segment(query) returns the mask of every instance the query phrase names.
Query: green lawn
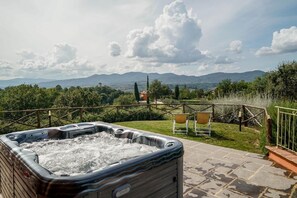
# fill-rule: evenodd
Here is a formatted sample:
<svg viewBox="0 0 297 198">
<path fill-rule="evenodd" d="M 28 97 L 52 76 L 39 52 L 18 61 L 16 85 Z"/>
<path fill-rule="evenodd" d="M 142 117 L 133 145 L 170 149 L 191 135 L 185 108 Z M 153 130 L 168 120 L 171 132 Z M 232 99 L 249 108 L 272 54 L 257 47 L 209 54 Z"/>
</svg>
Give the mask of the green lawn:
<svg viewBox="0 0 297 198">
<path fill-rule="evenodd" d="M 260 137 L 260 133 L 255 131 L 254 129 L 247 128 L 243 127 L 241 133 L 239 130 L 239 126 L 234 124 L 217 123 L 213 122 L 211 123 L 212 133 L 211 137 L 205 136 L 194 136 L 194 133 L 190 133 L 193 131 L 193 121 L 189 123 L 190 132 L 188 136 L 181 134 L 172 134 L 172 120 L 163 120 L 161 121 L 140 121 L 120 122 L 114 123 L 123 126 L 137 129 L 144 130 L 166 135 L 192 140 L 206 143 L 246 151 L 257 153 L 262 153 L 259 144 Z"/>
</svg>

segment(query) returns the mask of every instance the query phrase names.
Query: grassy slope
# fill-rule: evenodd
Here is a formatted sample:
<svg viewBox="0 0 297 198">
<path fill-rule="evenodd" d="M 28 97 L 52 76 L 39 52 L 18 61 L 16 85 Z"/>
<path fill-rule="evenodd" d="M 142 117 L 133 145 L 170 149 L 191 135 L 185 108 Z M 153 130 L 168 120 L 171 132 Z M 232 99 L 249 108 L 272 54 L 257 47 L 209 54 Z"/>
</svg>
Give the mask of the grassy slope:
<svg viewBox="0 0 297 198">
<path fill-rule="evenodd" d="M 232 148 L 240 150 L 252 152 L 257 153 L 261 153 L 261 150 L 259 146 L 259 142 L 260 134 L 252 129 L 246 128 L 243 127 L 240 133 L 238 125 L 231 124 L 215 123 L 211 123 L 212 131 L 212 137 L 204 136 L 200 136 L 196 137 L 191 132 L 193 129 L 193 122 L 189 122 L 190 132 L 189 136 L 181 134 L 175 135 L 172 132 L 172 120 L 164 120 L 162 121 L 142 121 L 120 122 L 114 124 L 116 124 L 132 128 L 154 132 L 161 134 L 178 137 L 191 140 L 202 142 L 215 145 Z"/>
</svg>

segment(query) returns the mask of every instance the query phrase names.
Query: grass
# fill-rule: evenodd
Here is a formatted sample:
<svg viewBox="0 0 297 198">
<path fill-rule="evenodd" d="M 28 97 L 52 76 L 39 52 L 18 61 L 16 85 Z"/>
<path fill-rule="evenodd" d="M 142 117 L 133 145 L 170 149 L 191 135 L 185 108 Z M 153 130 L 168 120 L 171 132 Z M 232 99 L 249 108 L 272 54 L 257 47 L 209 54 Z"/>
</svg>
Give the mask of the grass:
<svg viewBox="0 0 297 198">
<path fill-rule="evenodd" d="M 213 100 L 212 99 L 212 103 L 219 103 L 228 104 L 232 104 L 243 105 L 241 104 L 254 105 L 260 107 L 268 107 L 273 101 L 273 99 L 267 96 L 268 97 L 262 97 L 259 95 L 251 97 L 244 96 L 230 95 L 232 96 L 218 98 Z"/>
<path fill-rule="evenodd" d="M 138 121 L 120 122 L 114 123 L 123 126 L 142 130 L 149 131 L 165 135 L 177 137 L 205 143 L 209 144 L 241 150 L 256 153 L 262 153 L 260 146 L 260 132 L 258 132 L 253 129 L 242 127 L 241 133 L 239 130 L 239 126 L 234 124 L 216 123 L 215 122 L 211 123 L 212 133 L 211 137 L 205 136 L 194 136 L 193 129 L 193 121 L 189 123 L 190 128 L 190 132 L 188 136 L 183 134 L 172 134 L 172 120 L 163 120 L 161 121 Z"/>
</svg>

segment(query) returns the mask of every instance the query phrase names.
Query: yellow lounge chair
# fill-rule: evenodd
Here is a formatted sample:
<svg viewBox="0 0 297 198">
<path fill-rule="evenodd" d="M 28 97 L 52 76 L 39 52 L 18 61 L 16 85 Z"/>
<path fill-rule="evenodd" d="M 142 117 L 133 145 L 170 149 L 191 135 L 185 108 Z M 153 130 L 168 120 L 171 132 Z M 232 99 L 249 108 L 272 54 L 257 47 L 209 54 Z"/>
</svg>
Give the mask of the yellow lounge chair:
<svg viewBox="0 0 297 198">
<path fill-rule="evenodd" d="M 188 115 L 190 115 L 186 113 L 183 113 L 179 114 L 173 114 L 173 131 L 174 135 L 176 133 L 184 133 L 188 134 Z M 185 130 L 183 129 L 177 128 L 177 124 L 184 124 L 186 125 L 186 129 Z"/>
<path fill-rule="evenodd" d="M 200 135 L 209 134 L 207 135 L 211 136 L 211 112 L 196 112 L 196 115 L 194 117 L 194 131 L 196 135 Z M 207 125 L 207 128 L 198 128 L 198 124 L 205 125 Z"/>
</svg>

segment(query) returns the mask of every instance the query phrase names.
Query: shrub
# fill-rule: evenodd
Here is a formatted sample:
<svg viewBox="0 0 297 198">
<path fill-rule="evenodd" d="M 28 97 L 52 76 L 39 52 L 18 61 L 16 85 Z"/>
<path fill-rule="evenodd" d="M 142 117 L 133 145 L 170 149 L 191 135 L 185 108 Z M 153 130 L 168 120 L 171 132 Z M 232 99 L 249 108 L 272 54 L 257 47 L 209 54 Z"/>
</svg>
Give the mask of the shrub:
<svg viewBox="0 0 297 198">
<path fill-rule="evenodd" d="M 159 113 L 154 111 L 144 110 L 132 112 L 130 110 L 129 112 L 119 110 L 121 111 L 115 112 L 117 111 L 107 111 L 102 114 L 101 120 L 105 122 L 111 122 L 109 123 L 116 122 L 126 121 L 143 120 L 163 120 L 165 119 L 163 115 Z"/>
</svg>

